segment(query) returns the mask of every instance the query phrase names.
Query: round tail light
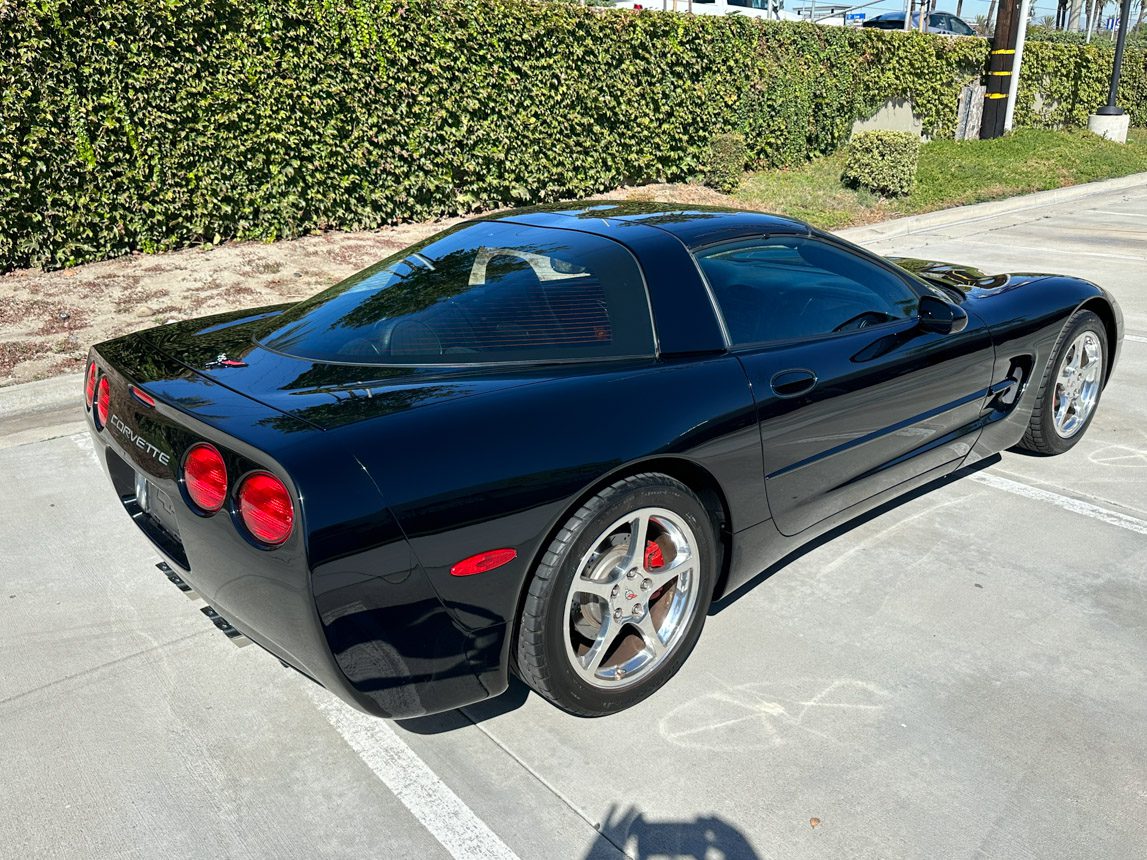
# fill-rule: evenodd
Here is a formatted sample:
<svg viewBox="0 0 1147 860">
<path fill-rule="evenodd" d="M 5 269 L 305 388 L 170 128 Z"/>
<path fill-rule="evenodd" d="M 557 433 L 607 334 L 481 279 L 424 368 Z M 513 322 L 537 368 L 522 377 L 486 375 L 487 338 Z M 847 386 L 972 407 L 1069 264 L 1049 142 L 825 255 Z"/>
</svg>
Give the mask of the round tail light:
<svg viewBox="0 0 1147 860">
<path fill-rule="evenodd" d="M 102 376 L 99 380 L 96 407 L 98 421 L 101 428 L 107 423 L 110 411 L 110 384 L 107 376 Z"/>
<path fill-rule="evenodd" d="M 91 362 L 88 368 L 85 385 L 85 407 L 91 408 L 95 398 L 97 378 L 97 368 L 95 362 Z"/>
<path fill-rule="evenodd" d="M 220 509 L 226 499 L 228 482 L 225 464 L 219 451 L 212 444 L 200 443 L 193 446 L 186 455 L 183 466 L 184 482 L 188 495 L 197 507 L 212 514 Z"/>
<path fill-rule="evenodd" d="M 241 484 L 238 491 L 239 513 L 248 530 L 257 540 L 270 545 L 280 544 L 288 538 L 293 528 L 293 504 L 289 493 L 282 481 L 268 473 L 259 472 L 248 476 Z"/>
</svg>

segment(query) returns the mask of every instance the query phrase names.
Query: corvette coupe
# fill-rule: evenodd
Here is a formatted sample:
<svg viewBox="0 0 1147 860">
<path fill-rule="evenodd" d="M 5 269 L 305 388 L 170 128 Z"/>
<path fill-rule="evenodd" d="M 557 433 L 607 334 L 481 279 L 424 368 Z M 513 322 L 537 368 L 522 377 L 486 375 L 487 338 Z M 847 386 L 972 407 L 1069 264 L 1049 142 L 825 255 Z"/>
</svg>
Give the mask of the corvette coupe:
<svg viewBox="0 0 1147 860">
<path fill-rule="evenodd" d="M 171 577 L 204 598 L 213 616 L 347 701 L 374 715 L 411 718 L 500 695 L 513 672 L 558 707 L 586 717 L 616 712 L 649 696 L 679 670 L 697 641 L 711 604 L 828 529 L 977 460 L 1015 445 L 1043 455 L 1065 452 L 1087 431 L 1120 349 L 1123 316 L 1111 294 L 1080 278 L 1037 274 L 986 274 L 965 266 L 881 257 L 792 219 L 727 210 L 592 202 L 498 214 L 457 225 L 303 302 L 167 325 L 96 345 L 87 368 L 85 405 L 98 453 L 123 507 L 165 559 Z"/>
</svg>

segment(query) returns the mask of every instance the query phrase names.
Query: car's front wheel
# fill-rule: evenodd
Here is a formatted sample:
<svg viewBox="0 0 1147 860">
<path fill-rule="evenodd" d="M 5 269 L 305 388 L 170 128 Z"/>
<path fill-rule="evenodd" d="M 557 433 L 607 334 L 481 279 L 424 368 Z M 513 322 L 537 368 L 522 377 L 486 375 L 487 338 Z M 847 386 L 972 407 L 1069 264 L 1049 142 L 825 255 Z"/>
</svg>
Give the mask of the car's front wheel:
<svg viewBox="0 0 1147 860">
<path fill-rule="evenodd" d="M 1058 342 L 1056 351 L 1046 369 L 1027 431 L 1019 447 L 1041 454 L 1050 455 L 1064 453 L 1076 444 L 1083 435 L 1094 416 L 1104 386 L 1108 345 L 1106 331 L 1101 319 L 1092 311 L 1080 310 L 1069 320 Z"/>
<path fill-rule="evenodd" d="M 563 709 L 583 716 L 599 716 L 622 710 L 646 698 L 677 672 L 701 634 L 716 578 L 716 545 L 713 526 L 701 500 L 683 483 L 663 474 L 646 473 L 619 480 L 592 497 L 565 523 L 547 549 L 529 586 L 518 631 L 516 652 L 518 672 L 533 689 Z"/>
</svg>

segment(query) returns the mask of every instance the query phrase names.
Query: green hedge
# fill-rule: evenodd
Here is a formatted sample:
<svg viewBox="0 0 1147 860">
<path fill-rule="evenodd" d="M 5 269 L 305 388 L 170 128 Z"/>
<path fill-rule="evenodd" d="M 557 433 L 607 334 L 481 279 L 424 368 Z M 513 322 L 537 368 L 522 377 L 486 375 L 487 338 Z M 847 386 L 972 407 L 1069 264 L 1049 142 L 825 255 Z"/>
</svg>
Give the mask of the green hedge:
<svg viewBox="0 0 1147 860">
<path fill-rule="evenodd" d="M 1048 128 L 1087 125 L 1088 116 L 1107 102 L 1114 53 L 1109 42 L 1089 45 L 1075 45 L 1033 41 L 1026 43 L 1015 111 L 1015 125 Z M 1147 51 L 1127 49 L 1125 53 L 1121 74 L 1118 102 L 1131 116 L 1132 125 L 1147 126 Z"/>
<path fill-rule="evenodd" d="M 230 238 L 276 239 L 328 228 L 357 229 L 496 206 L 591 194 L 618 184 L 680 179 L 704 173 L 714 134 L 743 133 L 754 166 L 790 165 L 840 147 L 854 121 L 891 97 L 911 97 L 928 133 L 946 135 L 955 124 L 958 89 L 983 68 L 988 48 L 983 40 L 711 17 L 621 12 L 515 0 L 28 0 L 0 4 L 0 267 L 54 266 Z"/>
</svg>

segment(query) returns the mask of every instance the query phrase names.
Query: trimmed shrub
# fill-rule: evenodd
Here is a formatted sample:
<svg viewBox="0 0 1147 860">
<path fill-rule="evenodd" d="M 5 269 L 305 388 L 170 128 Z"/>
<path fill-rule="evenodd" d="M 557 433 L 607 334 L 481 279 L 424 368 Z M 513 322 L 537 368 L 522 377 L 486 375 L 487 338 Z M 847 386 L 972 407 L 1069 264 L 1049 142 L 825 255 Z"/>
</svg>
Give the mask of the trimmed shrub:
<svg viewBox="0 0 1147 860">
<path fill-rule="evenodd" d="M 738 133 L 727 133 L 714 136 L 711 142 L 708 163 L 708 170 L 705 181 L 707 185 L 724 193 L 731 193 L 736 190 L 740 183 L 748 160 L 748 151 L 744 136 Z"/>
<path fill-rule="evenodd" d="M 918 135 L 909 132 L 889 131 L 869 131 L 856 134 L 845 147 L 845 164 L 842 179 L 846 184 L 862 187 L 885 196 L 900 196 L 910 193 L 915 178 L 921 141 Z"/>
</svg>

